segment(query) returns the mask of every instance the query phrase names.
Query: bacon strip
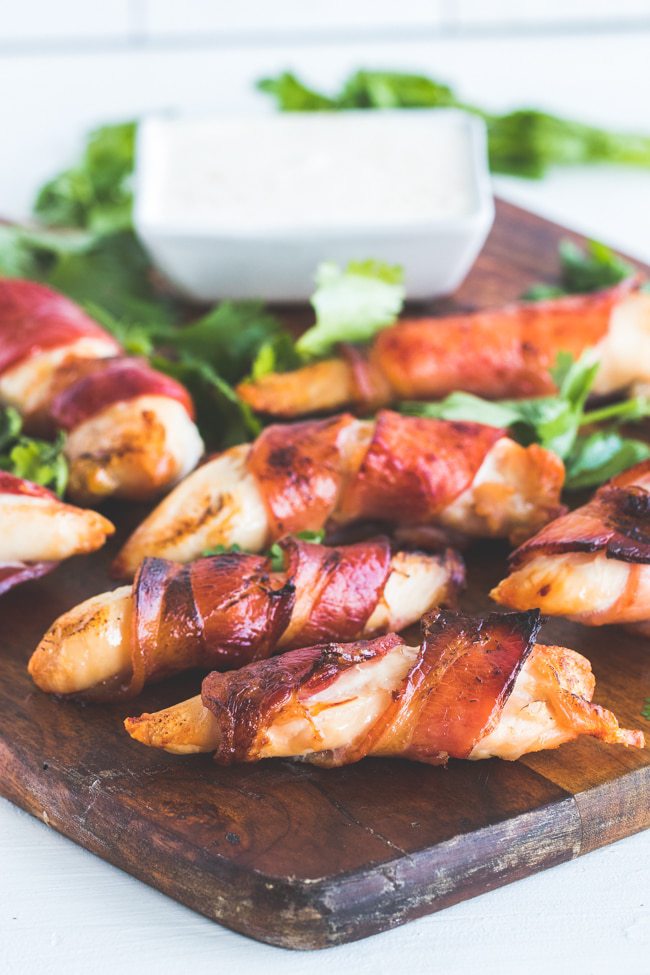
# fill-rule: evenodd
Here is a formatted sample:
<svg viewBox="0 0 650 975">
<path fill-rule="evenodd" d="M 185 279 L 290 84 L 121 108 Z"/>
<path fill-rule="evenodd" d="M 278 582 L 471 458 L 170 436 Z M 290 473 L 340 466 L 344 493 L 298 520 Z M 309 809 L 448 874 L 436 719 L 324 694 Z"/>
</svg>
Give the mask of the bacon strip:
<svg viewBox="0 0 650 975">
<path fill-rule="evenodd" d="M 58 561 L 44 561 L 36 563 L 15 562 L 0 564 L 0 596 L 14 587 L 32 579 L 38 578 L 50 572 L 57 567 Z M 52 492 L 45 488 L 32 482 L 17 477 L 7 472 L 0 471 L 0 494 L 10 494 L 37 497 L 57 498 Z"/>
<path fill-rule="evenodd" d="M 224 765 L 257 759 L 265 731 L 293 698 L 305 698 L 334 681 L 349 668 L 384 655 L 402 642 L 395 633 L 369 641 L 362 641 L 349 645 L 329 644 L 296 650 L 225 675 L 213 672 L 203 680 L 201 695 L 204 706 L 218 719 L 220 733 L 219 747 L 214 757 L 217 762 Z"/>
<path fill-rule="evenodd" d="M 532 647 L 541 622 L 537 613 L 500 616 L 494 614 L 483 621 L 437 612 L 423 619 L 423 641 L 416 659 L 385 712 L 359 739 L 333 751 L 308 757 L 322 766 L 349 764 L 370 754 L 399 756 L 434 764 L 444 763 L 448 757 L 466 758 L 477 740 L 492 729 L 506 701 L 517 674 Z M 211 674 L 203 681 L 202 702 L 221 721 L 223 738 L 215 759 L 221 763 L 255 760 L 264 742 L 264 732 L 293 697 L 300 704 L 338 678 L 347 668 L 380 658 L 402 642 L 395 634 L 372 641 L 363 641 L 349 645 L 329 644 L 292 652 L 263 665 L 245 667 L 234 675 Z"/>
<path fill-rule="evenodd" d="M 35 483 L 16 476 L 8 472 L 0 471 L 0 494 L 6 494 L 23 495 L 35 497 L 44 497 L 53 499 L 57 499 L 55 494 L 46 488 Z"/>
<path fill-rule="evenodd" d="M 0 282 L 0 375 L 11 367 L 38 353 L 72 343 L 81 338 L 90 337 L 111 341 L 110 336 L 77 305 L 62 295 L 44 285 L 31 281 L 16 279 L 5 279 Z M 115 340 L 114 345 L 116 355 L 122 350 Z"/>
<path fill-rule="evenodd" d="M 551 522 L 517 549 L 510 558 L 511 567 L 515 570 L 537 554 L 557 554 L 571 552 L 604 552 L 607 558 L 633 563 L 650 563 L 650 461 L 646 461 L 631 468 L 599 489 L 587 504 Z"/>
<path fill-rule="evenodd" d="M 348 764 L 367 756 L 400 757 L 432 764 L 444 764 L 450 758 L 480 758 L 495 753 L 510 757 L 586 734 L 634 747 L 643 747 L 643 734 L 620 728 L 614 714 L 589 702 L 594 683 L 577 672 L 582 658 L 562 648 L 549 648 L 549 662 L 534 641 L 540 625 L 538 612 L 475 619 L 437 611 L 424 619 L 421 648 L 405 648 L 396 635 L 344 645 L 330 644 L 301 649 L 224 674 L 212 673 L 202 683 L 201 702 L 211 721 L 209 739 L 219 765 L 251 761 L 275 755 L 293 756 L 326 767 Z M 507 721 L 501 729 L 500 722 L 518 678 L 532 653 L 535 658 L 529 676 L 547 709 L 549 725 L 541 724 L 534 739 L 507 742 Z M 126 721 L 127 731 L 143 742 L 167 747 L 174 740 L 175 708 Z M 337 707 L 347 714 L 339 727 L 336 723 Z M 332 718 L 325 724 L 318 717 L 329 708 Z M 397 676 L 397 688 L 387 681 L 389 673 Z M 520 720 L 516 708 L 507 720 Z M 326 742 L 341 741 L 345 743 L 329 748 Z M 354 702 L 359 705 L 353 713 L 348 706 Z M 555 668 L 562 668 L 563 684 Z M 396 672 L 395 663 L 408 669 Z M 175 741 L 182 744 L 182 730 Z M 340 682 L 340 694 L 333 693 Z"/>
<path fill-rule="evenodd" d="M 49 502 L 47 516 L 49 522 L 61 512 L 66 517 L 72 512 L 76 512 L 80 520 L 80 525 L 68 524 L 67 537 L 68 547 L 61 557 L 66 557 L 77 552 L 91 551 L 103 544 L 106 536 L 114 530 L 112 525 L 97 513 L 82 511 L 63 504 L 57 496 L 47 488 L 4 471 L 0 471 L 0 495 L 43 499 Z M 0 545 L 5 542 L 4 553 L 5 561 L 0 560 L 0 595 L 23 582 L 42 577 L 57 567 L 60 561 L 49 558 L 37 561 L 25 561 L 11 558 L 8 554 L 6 545 L 9 526 L 5 523 L 4 532 L 2 523 L 3 519 L 24 519 L 24 533 L 34 529 L 29 523 L 31 509 L 16 512 L 16 506 L 0 506 Z M 51 556 L 51 546 L 37 533 L 36 550 Z"/>
<path fill-rule="evenodd" d="M 639 283 L 633 277 L 611 288 L 592 294 L 563 297 L 542 302 L 513 304 L 500 308 L 441 318 L 405 319 L 380 332 L 369 350 L 341 349 L 341 358 L 331 359 L 289 373 L 268 375 L 255 382 L 243 382 L 237 390 L 255 411 L 286 418 L 355 406 L 367 411 L 403 399 L 439 399 L 459 389 L 492 399 L 549 395 L 555 388 L 549 371 L 561 350 L 576 356 L 607 338 L 613 312 Z"/>
<path fill-rule="evenodd" d="M 49 562 L 27 563 L 21 562 L 0 564 L 0 595 L 2 595 L 11 589 L 23 583 L 43 576 L 54 570 L 60 564 L 54 560 Z"/>
<path fill-rule="evenodd" d="M 358 517 L 383 520 L 400 525 L 422 524 L 430 521 L 470 486 L 491 447 L 506 434 L 504 430 L 475 423 L 446 421 L 405 416 L 389 411 L 383 411 L 378 414 L 371 443 L 363 459 L 357 475 L 348 485 L 340 505 L 341 512 L 347 520 Z"/>
<path fill-rule="evenodd" d="M 404 416 L 390 411 L 382 411 L 378 414 L 369 446 L 361 442 L 356 450 L 358 470 L 351 465 L 346 435 L 357 423 L 348 413 L 326 420 L 309 421 L 289 426 L 271 426 L 264 431 L 252 447 L 248 467 L 257 479 L 267 504 L 273 535 L 323 528 L 336 511 L 336 521 L 351 521 L 357 518 L 376 519 L 399 525 L 409 525 L 430 521 L 469 486 L 490 449 L 504 434 L 504 430 L 473 423 L 460 423 Z"/>
<path fill-rule="evenodd" d="M 636 280 L 631 278 L 614 287 L 591 294 L 563 297 L 546 301 L 514 304 L 503 308 L 440 319 L 425 319 L 405 321 L 379 333 L 371 354 L 371 364 L 388 382 L 396 398 L 437 399 L 459 389 L 489 398 L 523 397 L 549 394 L 555 388 L 549 370 L 561 350 L 578 357 L 584 349 L 597 344 L 607 332 L 612 310 L 631 289 Z"/>
<path fill-rule="evenodd" d="M 273 572 L 269 557 L 232 552 L 206 557 L 185 565 L 154 558 L 144 559 L 133 585 L 133 637 L 131 647 L 132 673 L 127 683 L 111 681 L 83 695 L 96 700 L 138 695 L 145 683 L 192 667 L 232 669 L 269 656 L 277 651 L 281 637 L 283 650 L 333 638 L 352 640 L 360 635 L 380 599 L 391 568 L 391 550 L 387 539 L 381 538 L 340 548 L 331 548 L 288 538 L 281 543 L 286 553 L 286 570 Z M 296 604 L 306 603 L 307 613 L 294 614 Z"/>
<path fill-rule="evenodd" d="M 344 414 L 334 418 L 318 421 L 310 421 L 290 426 L 271 426 L 265 429 L 252 446 L 247 466 L 258 480 L 266 501 L 273 537 L 309 530 L 319 530 L 335 509 L 343 483 L 344 473 L 343 443 L 346 431 L 356 424 L 352 415 Z"/>
<path fill-rule="evenodd" d="M 55 396 L 50 407 L 51 418 L 56 426 L 68 432 L 112 404 L 145 395 L 165 396 L 180 402 L 193 420 L 195 415 L 192 401 L 186 389 L 173 379 L 151 368 L 144 359 L 130 357 L 116 357 L 108 359 L 93 360 L 91 370 L 86 369 L 85 374 L 74 380 Z"/>
</svg>

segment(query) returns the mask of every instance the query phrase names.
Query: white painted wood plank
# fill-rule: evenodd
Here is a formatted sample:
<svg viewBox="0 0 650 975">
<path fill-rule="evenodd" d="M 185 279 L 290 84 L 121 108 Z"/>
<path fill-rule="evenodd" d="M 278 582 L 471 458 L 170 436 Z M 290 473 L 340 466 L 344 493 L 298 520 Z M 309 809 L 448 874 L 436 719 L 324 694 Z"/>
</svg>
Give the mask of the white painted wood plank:
<svg viewBox="0 0 650 975">
<path fill-rule="evenodd" d="M 389 0 L 294 0 L 274 0 L 273 4 L 260 0 L 240 0 L 236 3 L 215 2 L 207 0 L 143 0 L 143 15 L 144 31 L 147 37 L 180 37 L 202 31 L 213 33 L 267 33 L 270 38 L 275 33 L 366 28 L 373 31 L 380 29 L 400 27 L 438 27 L 442 22 L 446 7 L 445 0 L 403 0 L 399 3 Z"/>
<path fill-rule="evenodd" d="M 85 130 L 96 124 L 167 107 L 187 111 L 269 111 L 270 102 L 252 88 L 256 78 L 291 67 L 316 85 L 334 89 L 347 73 L 361 66 L 389 67 L 426 72 L 454 84 L 463 97 L 499 109 L 532 104 L 608 126 L 636 129 L 648 126 L 647 95 L 647 55 L 650 33 L 568 38 L 441 40 L 425 43 L 242 47 L 126 51 L 88 55 L 6 58 L 0 61 L 0 87 L 13 96 L 0 100 L 0 131 L 11 133 L 0 154 L 0 215 L 18 216 L 27 213 L 36 186 L 73 157 Z M 606 168 L 581 175 L 562 170 L 553 175 L 552 192 L 565 220 L 570 222 L 572 201 L 583 192 L 580 213 L 591 207 L 595 219 L 600 209 L 607 209 L 610 235 L 621 241 L 634 228 L 629 238 L 635 247 L 647 237 L 646 222 L 633 202 L 632 185 L 644 191 L 647 173 L 610 171 Z M 534 202 L 539 187 L 519 180 L 522 194 Z"/>
<path fill-rule="evenodd" d="M 646 0 L 619 0 L 614 4 L 609 0 L 527 0 L 523 2 L 517 0 L 455 0 L 454 8 L 458 24 L 462 27 L 479 25 L 518 26 L 538 24 L 555 24 L 570 23 L 587 25 L 606 21 L 616 25 L 627 19 L 650 18 L 650 3 Z"/>
<path fill-rule="evenodd" d="M 116 975 L 141 975 L 149 970 L 174 975 L 203 971 L 295 975 L 331 975 L 332 970 L 365 975 L 394 975 L 405 970 L 411 975 L 505 975 L 524 970 L 527 975 L 578 972 L 594 975 L 647 975 L 650 952 L 650 908 L 647 879 L 650 874 L 650 832 L 626 839 L 615 845 L 363 942 L 308 955 L 264 946 L 219 927 L 99 860 L 4 801 L 0 801 L 0 946 L 6 975 L 44 971 L 51 975 Z"/>
<path fill-rule="evenodd" d="M 54 41 L 85 38 L 120 39 L 127 37 L 131 29 L 130 0 L 102 0 L 96 3 L 89 0 L 24 0 L 13 2 L 6 1 L 2 6 L 0 18 L 0 43 L 5 44 L 12 41 Z"/>
</svg>

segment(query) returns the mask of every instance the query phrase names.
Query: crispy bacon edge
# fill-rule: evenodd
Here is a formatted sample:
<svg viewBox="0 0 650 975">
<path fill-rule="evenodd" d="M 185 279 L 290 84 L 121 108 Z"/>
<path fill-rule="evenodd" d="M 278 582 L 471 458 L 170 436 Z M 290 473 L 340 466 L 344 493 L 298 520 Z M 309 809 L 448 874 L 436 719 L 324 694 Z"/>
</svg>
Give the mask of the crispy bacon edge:
<svg viewBox="0 0 650 975">
<path fill-rule="evenodd" d="M 537 554 L 561 554 L 571 552 L 604 552 L 607 558 L 633 563 L 650 563 L 650 491 L 638 481 L 650 479 L 650 461 L 644 461 L 620 475 L 599 489 L 588 503 L 551 522 L 512 553 L 509 563 L 512 569 L 518 568 Z"/>
</svg>

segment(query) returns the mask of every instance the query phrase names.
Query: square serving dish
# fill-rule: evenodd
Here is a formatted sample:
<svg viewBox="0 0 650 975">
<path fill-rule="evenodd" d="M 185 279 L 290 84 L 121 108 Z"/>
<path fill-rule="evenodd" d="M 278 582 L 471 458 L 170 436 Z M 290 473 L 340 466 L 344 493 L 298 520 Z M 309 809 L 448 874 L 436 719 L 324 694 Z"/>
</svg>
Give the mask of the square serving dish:
<svg viewBox="0 0 650 975">
<path fill-rule="evenodd" d="M 198 301 L 257 298 L 273 301 L 306 301 L 312 292 L 315 268 L 323 260 L 345 263 L 370 258 L 404 266 L 407 298 L 426 299 L 450 293 L 462 282 L 475 260 L 493 223 L 494 206 L 488 170 L 485 127 L 480 119 L 456 110 L 423 110 L 285 114 L 200 118 L 151 115 L 140 123 L 136 157 L 135 230 L 157 266 L 183 294 Z"/>
</svg>

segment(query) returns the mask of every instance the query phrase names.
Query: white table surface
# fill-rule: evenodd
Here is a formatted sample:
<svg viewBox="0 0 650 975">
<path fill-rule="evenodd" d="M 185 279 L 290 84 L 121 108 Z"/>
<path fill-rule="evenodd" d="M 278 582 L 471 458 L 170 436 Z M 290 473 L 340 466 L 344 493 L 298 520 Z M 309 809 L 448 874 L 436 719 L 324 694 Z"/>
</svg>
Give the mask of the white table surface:
<svg viewBox="0 0 650 975">
<path fill-rule="evenodd" d="M 360 943 L 305 956 L 261 945 L 213 924 L 98 859 L 8 803 L 0 799 L 0 972 L 7 975 L 41 972 L 58 975 L 159 972 L 164 975 L 202 970 L 273 973 L 355 971 L 359 974 L 405 971 L 430 975 L 502 975 L 522 971 L 529 975 L 556 973 L 648 975 L 650 971 L 650 832 L 635 836 L 574 861 Z M 433 54 L 440 74 L 463 84 L 463 94 L 501 104 L 535 100 L 557 110 L 578 112 L 605 123 L 648 128 L 647 90 L 637 83 L 647 75 L 649 35 L 609 38 L 520 40 L 515 48 L 495 39 L 491 46 L 451 41 L 429 45 L 427 50 L 373 51 L 349 45 L 337 51 L 243 52 L 233 81 L 233 52 L 222 52 L 220 67 L 207 66 L 205 51 L 143 55 L 138 72 L 124 53 L 93 61 L 92 57 L 49 58 L 46 83 L 58 112 L 42 115 L 42 96 L 28 82 L 44 75 L 36 57 L 6 59 L 0 66 L 3 90 L 12 94 L 0 106 L 0 129 L 5 133 L 0 161 L 0 212 L 21 213 L 38 182 L 68 155 L 79 130 L 105 116 L 121 117 L 134 86 L 136 108 L 164 103 L 172 76 L 193 106 L 186 68 L 199 73 L 204 104 L 206 76 L 228 72 L 230 100 L 250 107 L 250 78 L 288 63 L 311 70 L 314 80 L 326 81 L 325 63 L 334 64 L 336 77 L 352 64 L 388 64 L 433 70 Z M 495 182 L 502 195 L 650 261 L 650 174 L 604 169 L 554 173 L 540 184 L 500 178 Z M 110 94 L 95 84 L 78 92 L 75 83 L 81 69 L 90 77 L 98 64 L 103 78 L 109 73 L 115 90 Z M 224 99 L 224 89 L 214 84 L 215 100 Z M 6 140 L 8 131 L 20 133 L 20 139 Z"/>
</svg>

